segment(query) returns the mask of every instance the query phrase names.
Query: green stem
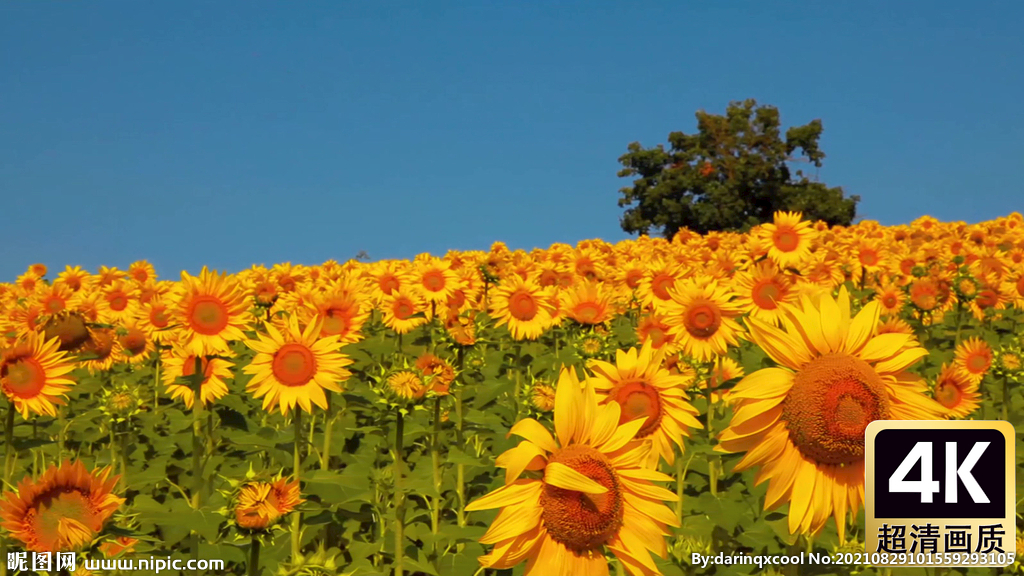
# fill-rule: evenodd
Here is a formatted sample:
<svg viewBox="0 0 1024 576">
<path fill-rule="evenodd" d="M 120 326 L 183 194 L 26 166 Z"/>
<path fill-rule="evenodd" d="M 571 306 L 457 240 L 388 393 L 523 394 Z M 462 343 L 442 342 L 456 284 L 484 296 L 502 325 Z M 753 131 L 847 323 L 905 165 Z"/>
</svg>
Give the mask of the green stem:
<svg viewBox="0 0 1024 576">
<path fill-rule="evenodd" d="M 204 405 L 202 399 L 202 385 L 204 377 L 203 358 L 197 354 L 194 359 L 194 371 L 192 377 L 192 383 L 193 401 L 192 405 L 193 419 L 192 429 L 193 433 L 192 476 L 192 482 L 191 505 L 194 510 L 199 510 L 202 502 L 201 495 L 204 484 L 203 475 L 203 419 Z M 199 554 L 200 534 L 193 529 L 191 536 L 191 556 L 193 560 L 198 560 Z"/>
<path fill-rule="evenodd" d="M 10 481 L 14 466 L 13 463 L 16 458 L 16 454 L 13 445 L 13 434 L 16 409 L 13 402 L 9 402 L 5 420 L 4 436 L 6 449 L 3 478 L 4 485 L 0 489 L 5 489 L 10 485 Z M 5 562 L 7 558 L 2 558 Z"/>
<path fill-rule="evenodd" d="M 962 301 L 958 300 L 957 302 L 956 323 L 956 332 L 955 336 L 954 347 L 956 347 L 960 343 L 962 324 L 962 312 L 963 308 Z"/>
<path fill-rule="evenodd" d="M 435 537 L 435 555 L 437 552 L 436 534 L 438 534 L 441 508 L 442 480 L 440 457 L 441 407 L 441 397 L 434 398 L 433 415 L 433 424 L 431 454 L 432 458 L 432 466 L 434 490 L 434 497 L 432 501 L 431 520 L 431 525 L 432 533 Z"/>
<path fill-rule="evenodd" d="M 261 546 L 259 541 L 256 536 L 252 536 L 247 569 L 247 576 L 258 576 L 260 572 L 259 564 L 260 550 Z"/>
<path fill-rule="evenodd" d="M 332 396 L 330 391 L 325 391 L 327 407 L 325 413 L 325 419 L 324 436 L 320 461 L 320 468 L 323 470 L 329 470 L 332 434 L 335 417 L 332 401 Z"/>
<path fill-rule="evenodd" d="M 57 454 L 58 452 L 57 465 L 60 466 L 64 459 L 64 451 L 66 427 L 66 420 L 63 406 L 58 406 L 57 409 L 59 430 L 58 431 Z"/>
<path fill-rule="evenodd" d="M 404 566 L 404 514 L 405 498 L 403 482 L 404 466 L 403 446 L 404 432 L 404 416 L 400 408 L 397 414 L 396 435 L 394 457 L 394 498 L 395 521 L 394 529 L 395 535 L 395 569 L 394 576 L 403 576 Z"/>
<path fill-rule="evenodd" d="M 707 435 L 709 445 L 713 444 L 714 437 L 713 422 L 715 415 L 715 405 L 713 401 L 713 393 L 711 387 L 710 377 L 705 386 L 705 394 L 708 408 L 707 415 Z M 718 471 L 718 457 L 709 452 L 707 458 L 709 470 L 709 486 L 711 495 L 717 497 Z"/>
<path fill-rule="evenodd" d="M 465 467 L 463 463 L 456 466 L 456 487 L 458 503 L 457 514 L 457 522 L 460 527 L 466 526 L 466 517 L 465 508 L 466 504 L 465 491 Z M 463 417 L 463 391 L 460 385 L 455 392 L 455 409 L 457 420 L 457 442 L 460 447 L 464 446 Z"/>
<path fill-rule="evenodd" d="M 1011 398 L 1010 393 L 1009 380 L 1007 376 L 1003 376 L 1002 381 L 1002 404 L 1001 408 L 1002 416 L 1002 420 L 1008 421 L 1008 415 L 1012 412 L 1010 404 L 1011 404 Z"/>
<path fill-rule="evenodd" d="M 293 454 L 293 475 L 296 482 L 300 482 L 301 470 L 301 459 L 300 448 L 302 440 L 301 415 L 301 410 L 296 409 L 294 413 L 294 431 Z M 297 564 L 301 555 L 301 512 L 295 511 L 292 518 L 291 552 L 293 564 Z"/>
<path fill-rule="evenodd" d="M 154 371 L 154 398 L 153 409 L 155 412 L 159 404 L 160 386 L 161 386 L 160 375 L 161 362 L 159 352 L 156 356 Z"/>
</svg>

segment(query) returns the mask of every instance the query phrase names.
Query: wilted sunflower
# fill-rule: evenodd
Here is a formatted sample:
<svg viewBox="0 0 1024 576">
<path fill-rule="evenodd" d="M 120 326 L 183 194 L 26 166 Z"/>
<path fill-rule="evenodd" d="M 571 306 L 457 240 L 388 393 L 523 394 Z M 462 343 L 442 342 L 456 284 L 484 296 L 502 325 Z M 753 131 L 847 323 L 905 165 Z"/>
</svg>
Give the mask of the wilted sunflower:
<svg viewBox="0 0 1024 576">
<path fill-rule="evenodd" d="M 594 386 L 601 404 L 618 403 L 620 407 L 620 424 L 641 418 L 645 419 L 644 425 L 635 433 L 638 439 L 650 438 L 653 445 L 650 456 L 652 469 L 656 467 L 659 458 L 664 458 L 668 464 L 674 463 L 675 453 L 673 443 L 683 450 L 682 438 L 690 436 L 690 428 L 703 428 L 702 424 L 695 417 L 699 411 L 689 403 L 685 390 L 689 380 L 685 375 L 672 375 L 664 366 L 664 350 L 655 350 L 648 341 L 639 351 L 633 347 L 629 351 L 617 350 L 615 364 L 596 360 L 588 361 L 588 367 L 595 375 L 587 381 Z"/>
<path fill-rule="evenodd" d="M 125 500 L 112 492 L 120 477 L 110 477 L 111 467 L 89 473 L 80 460 L 73 463 L 64 461 L 59 468 L 52 464 L 37 481 L 28 476 L 21 481 L 16 492 L 7 492 L 0 502 L 0 517 L 3 527 L 13 537 L 22 542 L 28 551 L 49 552 L 75 550 L 92 541 L 102 529 L 104 524 Z"/>
<path fill-rule="evenodd" d="M 241 528 L 252 531 L 266 531 L 282 518 L 293 511 L 303 500 L 300 496 L 299 481 L 289 481 L 285 478 L 280 478 L 273 482 L 250 482 L 239 487 L 235 500 L 234 515 L 236 524 Z"/>
<path fill-rule="evenodd" d="M 11 347 L 0 351 L 0 389 L 24 418 L 28 418 L 29 413 L 52 416 L 56 415 L 55 404 L 64 404 L 63 395 L 76 383 L 68 375 L 75 367 L 65 359 L 66 353 L 58 350 L 59 339 L 55 337 L 45 342 L 42 335 L 32 333 Z"/>
<path fill-rule="evenodd" d="M 263 398 L 263 410 L 271 410 L 278 407 L 285 416 L 296 405 L 310 414 L 314 404 L 326 410 L 327 402 L 324 390 L 341 392 L 340 382 L 345 380 L 352 374 L 344 367 L 351 364 L 352 360 L 339 352 L 340 346 L 337 336 L 321 337 L 322 327 L 319 323 L 311 323 L 301 331 L 296 316 L 290 316 L 285 333 L 281 332 L 271 324 L 266 324 L 267 334 L 258 334 L 258 339 L 245 341 L 246 345 L 257 353 L 243 371 L 254 376 L 245 389 L 256 398 Z"/>
<path fill-rule="evenodd" d="M 787 307 L 783 330 L 754 319 L 749 320 L 751 339 L 780 366 L 757 371 L 747 376 L 729 392 L 735 413 L 715 450 L 728 453 L 747 452 L 735 468 L 736 472 L 759 465 L 756 484 L 770 481 L 764 506 L 767 511 L 789 501 L 789 528 L 792 533 L 818 533 L 831 515 L 835 517 L 840 536 L 844 538 L 847 512 L 855 516 L 862 500 L 864 476 L 864 430 L 871 421 L 882 419 L 937 420 L 944 411 L 940 405 L 925 395 L 927 388 L 919 377 L 906 370 L 928 353 L 924 348 L 908 345 L 912 336 L 904 334 L 876 335 L 879 313 L 878 302 L 870 302 L 851 320 L 849 292 L 842 286 L 837 300 L 824 294 L 817 303 L 804 297 L 800 306 Z"/>
<path fill-rule="evenodd" d="M 235 278 L 209 271 L 205 266 L 198 277 L 194 277 L 183 271 L 181 275 L 181 292 L 173 309 L 174 321 L 180 325 L 181 343 L 190 354 L 209 355 L 229 352 L 228 341 L 245 339 L 244 330 L 248 316 L 248 307 Z"/>
<path fill-rule="evenodd" d="M 435 394 L 442 395 L 447 395 L 451 384 L 455 378 L 455 373 L 454 369 L 449 362 L 430 353 L 425 353 L 417 359 L 415 366 L 423 375 L 427 377 L 430 388 Z"/>
<path fill-rule="evenodd" d="M 497 458 L 496 465 L 506 469 L 505 485 L 465 507 L 467 511 L 503 508 L 479 542 L 495 545 L 490 553 L 478 559 L 484 568 L 508 569 L 526 560 L 525 576 L 597 576 L 609 574 L 605 551 L 612 551 L 630 574 L 660 574 L 649 553 L 666 558 L 668 526 L 679 526 L 675 515 L 662 501 L 676 501 L 676 495 L 651 481 L 670 481 L 670 477 L 645 467 L 650 443 L 633 440 L 646 419 L 642 418 L 620 425 L 620 405 L 614 401 L 600 406 L 592 383 L 581 387 L 574 370 L 564 369 L 557 384 L 554 416 L 557 441 L 544 426 L 534 419 L 520 420 L 508 433 L 526 439 Z M 525 471 L 532 471 L 531 477 L 521 478 Z"/>
<path fill-rule="evenodd" d="M 935 381 L 934 397 L 945 409 L 945 416 L 949 418 L 965 418 L 979 408 L 981 396 L 979 392 L 978 383 L 971 380 L 965 373 L 954 366 L 944 364 L 941 368 L 940 372 Z"/>
</svg>

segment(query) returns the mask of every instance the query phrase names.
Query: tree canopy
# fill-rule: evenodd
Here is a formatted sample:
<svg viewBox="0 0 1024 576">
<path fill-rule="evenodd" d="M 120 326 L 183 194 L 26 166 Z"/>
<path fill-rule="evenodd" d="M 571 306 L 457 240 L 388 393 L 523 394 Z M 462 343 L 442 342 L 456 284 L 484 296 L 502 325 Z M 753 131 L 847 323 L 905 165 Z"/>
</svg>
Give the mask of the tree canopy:
<svg viewBox="0 0 1024 576">
<path fill-rule="evenodd" d="M 806 219 L 825 221 L 831 225 L 850 225 L 854 219 L 859 195 L 845 197 L 841 187 L 831 188 L 806 176 L 802 170 L 791 171 L 790 164 L 804 162 L 819 169 L 825 156 L 818 143 L 823 127 L 818 118 L 805 125 L 787 128 L 784 140 L 781 135 L 779 112 L 775 107 L 757 104 L 754 99 L 730 103 L 724 116 L 700 111 L 696 113 L 698 133 L 671 132 L 668 137 L 669 149 L 660 144 L 647 150 L 635 141 L 618 161 L 625 167 L 618 172 L 618 177 L 634 177 L 633 185 L 620 189 L 619 207 L 628 207 L 621 219 L 621 227 L 628 233 L 650 234 L 653 229 L 671 239 L 682 227 L 701 233 L 717 230 L 744 231 L 755 225 L 772 220 L 775 211 L 800 211 Z"/>
</svg>

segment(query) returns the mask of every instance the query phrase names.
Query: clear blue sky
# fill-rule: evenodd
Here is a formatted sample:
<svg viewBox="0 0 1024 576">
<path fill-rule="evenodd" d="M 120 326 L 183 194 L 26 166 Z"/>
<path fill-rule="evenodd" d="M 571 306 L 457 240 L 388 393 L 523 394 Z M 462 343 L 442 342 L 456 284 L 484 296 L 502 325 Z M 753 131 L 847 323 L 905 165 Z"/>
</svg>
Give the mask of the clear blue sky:
<svg viewBox="0 0 1024 576">
<path fill-rule="evenodd" d="M 521 249 L 591 238 L 620 239 L 617 160 L 631 140 L 653 146 L 674 130 L 693 131 L 698 108 L 721 114 L 729 101 L 751 97 L 780 108 L 784 126 L 824 120 L 822 181 L 863 197 L 860 214 L 887 224 L 906 223 L 927 212 L 943 220 L 981 221 L 1024 209 L 1024 37 L 1024 1 L 702 2 L 626 2 L 260 1 L 47 1 L 0 2 L 0 280 L 11 281 L 31 263 L 120 266 L 145 258 L 166 278 L 206 265 L 234 272 L 255 263 L 317 263 L 350 258 L 363 249 L 375 260 L 457 249 L 487 249 L 495 239 Z"/>
</svg>

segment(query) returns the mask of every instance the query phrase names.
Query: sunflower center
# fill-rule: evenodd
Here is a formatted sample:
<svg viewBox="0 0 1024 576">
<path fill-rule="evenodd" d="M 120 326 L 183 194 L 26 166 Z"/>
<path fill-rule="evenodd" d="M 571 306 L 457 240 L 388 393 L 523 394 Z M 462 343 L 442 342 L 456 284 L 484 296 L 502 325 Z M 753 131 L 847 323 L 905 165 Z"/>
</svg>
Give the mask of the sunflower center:
<svg viewBox="0 0 1024 576">
<path fill-rule="evenodd" d="M 659 393 L 655 387 L 641 380 L 629 380 L 619 385 L 614 391 L 610 397 L 621 406 L 619 425 L 646 416 L 646 421 L 637 433 L 635 438 L 644 438 L 651 435 L 658 429 L 663 415 L 663 411 Z"/>
<path fill-rule="evenodd" d="M 228 311 L 222 302 L 216 296 L 202 295 L 194 298 L 188 314 L 192 330 L 200 334 L 212 336 L 220 333 L 228 324 Z"/>
<path fill-rule="evenodd" d="M 384 294 L 389 295 L 400 288 L 400 282 L 397 277 L 390 275 L 385 275 L 379 279 L 378 284 L 381 290 Z"/>
<path fill-rule="evenodd" d="M 777 303 L 781 295 L 781 291 L 779 287 L 774 281 L 770 280 L 764 280 L 755 285 L 752 294 L 752 299 L 759 308 L 769 310 L 777 309 Z"/>
<path fill-rule="evenodd" d="M 707 338 L 715 334 L 721 325 L 721 315 L 717 306 L 707 302 L 703 302 L 692 306 L 687 310 L 684 322 L 685 327 L 689 334 L 698 338 Z"/>
<path fill-rule="evenodd" d="M 545 270 L 538 276 L 538 282 L 542 287 L 555 286 L 558 282 L 558 274 L 553 270 Z"/>
<path fill-rule="evenodd" d="M 90 338 L 83 346 L 83 350 L 88 354 L 96 356 L 95 360 L 103 360 L 110 356 L 114 347 L 115 335 L 112 329 L 99 329 L 94 331 L 90 334 Z"/>
<path fill-rule="evenodd" d="M 530 321 L 536 316 L 539 310 L 537 303 L 533 296 L 522 291 L 520 291 L 513 294 L 509 300 L 509 313 L 515 318 L 522 321 Z"/>
<path fill-rule="evenodd" d="M 348 328 L 348 320 L 343 310 L 335 309 L 329 309 L 325 315 L 322 330 L 322 335 L 327 336 L 345 334 Z"/>
<path fill-rule="evenodd" d="M 962 396 L 962 391 L 956 385 L 946 382 L 941 382 L 936 386 L 935 393 L 935 398 L 939 403 L 948 408 L 953 408 L 960 404 Z"/>
<path fill-rule="evenodd" d="M 1021 296 L 1024 296 L 1024 274 L 1017 281 L 1015 286 L 1018 294 Z"/>
<path fill-rule="evenodd" d="M 422 278 L 422 284 L 428 291 L 437 292 L 444 290 L 445 286 L 445 279 L 442 271 L 432 270 L 425 273 Z"/>
<path fill-rule="evenodd" d="M 675 280 L 673 276 L 666 274 L 659 274 L 653 278 L 651 285 L 652 293 L 660 300 L 670 300 L 671 298 L 668 292 L 668 289 L 674 286 Z"/>
<path fill-rule="evenodd" d="M 582 474 L 608 490 L 602 494 L 588 494 L 545 484 L 540 500 L 544 525 L 550 536 L 573 552 L 584 553 L 599 549 L 617 534 L 623 523 L 624 501 L 618 478 L 604 455 L 589 446 L 572 445 L 554 453 L 548 461 L 563 464 Z"/>
<path fill-rule="evenodd" d="M 393 307 L 394 316 L 399 320 L 405 320 L 412 316 L 415 312 L 415 308 L 409 300 L 405 299 L 401 299 L 396 301 Z"/>
<path fill-rule="evenodd" d="M 127 308 L 129 301 L 127 295 L 122 292 L 114 292 L 107 296 L 107 301 L 111 310 L 119 312 Z"/>
<path fill-rule="evenodd" d="M 889 293 L 882 296 L 882 304 L 887 308 L 894 308 L 897 304 L 897 297 L 893 294 Z"/>
<path fill-rule="evenodd" d="M 643 269 L 630 269 L 626 274 L 625 280 L 625 284 L 631 289 L 635 289 L 638 287 L 643 275 Z"/>
<path fill-rule="evenodd" d="M 78 314 L 72 313 L 70 314 L 55 316 L 48 320 L 44 328 L 44 334 L 47 340 L 57 337 L 59 338 L 59 349 L 65 351 L 73 350 L 88 341 L 89 335 L 85 320 Z"/>
<path fill-rule="evenodd" d="M 787 228 L 782 228 L 776 230 L 773 234 L 773 243 L 778 250 L 785 252 L 790 252 L 796 250 L 799 245 L 799 236 L 794 230 Z"/>
<path fill-rule="evenodd" d="M 859 259 L 863 266 L 874 266 L 878 264 L 879 257 L 876 251 L 871 249 L 862 249 L 859 253 Z"/>
<path fill-rule="evenodd" d="M 664 329 L 658 326 L 654 326 L 647 331 L 647 338 L 651 341 L 653 348 L 660 348 L 667 342 L 667 334 Z"/>
<path fill-rule="evenodd" d="M 287 343 L 280 348 L 274 356 L 272 364 L 272 371 L 277 380 L 286 386 L 294 387 L 304 385 L 312 379 L 316 373 L 317 366 L 314 354 L 307 346 L 296 343 Z"/>
<path fill-rule="evenodd" d="M 144 352 L 147 343 L 145 334 L 137 328 L 131 328 L 120 340 L 121 346 L 132 355 L 136 355 Z"/>
<path fill-rule="evenodd" d="M 15 396 L 24 399 L 34 398 L 44 390 L 46 379 L 46 374 L 44 368 L 35 358 L 25 357 L 8 364 L 4 364 L 0 373 L 3 378 L 6 391 Z"/>
<path fill-rule="evenodd" d="M 973 354 L 966 360 L 966 366 L 970 372 L 975 373 L 975 374 L 985 372 L 988 368 L 990 364 L 989 358 L 982 354 Z"/>
<path fill-rule="evenodd" d="M 574 314 L 577 321 L 588 324 L 596 323 L 597 319 L 601 316 L 602 310 L 596 303 L 590 302 L 585 302 L 576 306 L 574 310 Z"/>
<path fill-rule="evenodd" d="M 821 464 L 849 464 L 861 459 L 864 453 L 864 430 L 871 421 L 888 418 L 889 403 L 882 380 L 872 367 L 862 360 L 844 354 L 829 354 L 811 361 L 796 374 L 792 388 L 783 403 L 782 418 L 786 423 L 790 438 L 804 456 Z"/>
<path fill-rule="evenodd" d="M 165 308 L 159 307 L 161 308 L 154 308 L 150 311 L 149 318 L 151 324 L 157 328 L 164 328 L 168 326 L 170 320 Z"/>
<path fill-rule="evenodd" d="M 44 305 L 46 311 L 51 314 L 55 314 L 60 312 L 64 310 L 66 306 L 65 302 L 62 298 L 58 297 L 52 297 L 47 299 Z"/>
<path fill-rule="evenodd" d="M 92 538 L 92 533 L 80 534 L 82 528 L 91 531 L 97 522 L 97 518 L 86 495 L 73 488 L 59 488 L 38 498 L 28 513 L 32 516 L 29 522 L 38 539 L 38 547 L 53 550 L 63 548 L 62 544 L 82 544 L 81 537 Z"/>
</svg>

